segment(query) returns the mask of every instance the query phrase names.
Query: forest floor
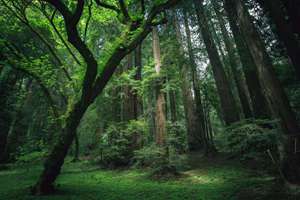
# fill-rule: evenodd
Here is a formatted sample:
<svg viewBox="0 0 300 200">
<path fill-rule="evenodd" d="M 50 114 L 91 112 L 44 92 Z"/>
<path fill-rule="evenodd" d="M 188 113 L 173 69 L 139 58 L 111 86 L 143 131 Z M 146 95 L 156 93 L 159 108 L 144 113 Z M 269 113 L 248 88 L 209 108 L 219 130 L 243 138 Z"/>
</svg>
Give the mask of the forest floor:
<svg viewBox="0 0 300 200">
<path fill-rule="evenodd" d="M 189 158 L 190 168 L 183 172 L 181 177 L 170 180 L 159 181 L 148 178 L 149 171 L 133 169 L 119 170 L 103 170 L 84 162 L 75 163 L 67 162 L 64 166 L 62 173 L 57 181 L 57 192 L 50 196 L 36 197 L 28 195 L 30 186 L 32 186 L 37 179 L 42 167 L 41 165 L 30 165 L 23 167 L 12 166 L 8 169 L 4 169 L 0 170 L 0 200 L 101 200 L 266 200 L 293 200 L 300 199 L 294 196 L 283 193 L 276 183 L 275 178 L 260 170 L 247 169 L 237 162 L 226 159 L 222 156 L 212 159 L 208 159 L 198 155 L 191 155 Z"/>
</svg>

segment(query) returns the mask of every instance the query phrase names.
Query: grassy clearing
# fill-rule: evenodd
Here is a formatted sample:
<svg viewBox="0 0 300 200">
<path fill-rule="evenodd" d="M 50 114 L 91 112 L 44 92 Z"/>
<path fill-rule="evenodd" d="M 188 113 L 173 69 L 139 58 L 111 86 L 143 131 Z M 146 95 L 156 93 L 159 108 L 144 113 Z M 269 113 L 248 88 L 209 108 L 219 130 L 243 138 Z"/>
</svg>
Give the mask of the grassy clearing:
<svg viewBox="0 0 300 200">
<path fill-rule="evenodd" d="M 184 172 L 181 178 L 165 181 L 160 181 L 150 180 L 147 175 L 147 172 L 139 170 L 123 170 L 121 171 L 101 170 L 82 162 L 80 163 L 67 163 L 64 167 L 62 174 L 57 181 L 58 187 L 57 193 L 51 196 L 35 197 L 28 195 L 29 188 L 36 180 L 42 167 L 37 165 L 19 168 L 17 167 L 7 170 L 0 171 L 0 200 L 80 200 L 160 200 L 233 200 L 237 199 L 246 200 L 261 199 L 296 200 L 296 197 L 289 197 L 279 192 L 274 192 L 274 178 L 258 174 L 254 171 L 246 169 L 235 163 L 229 162 L 214 162 L 202 159 L 198 167 Z"/>
</svg>

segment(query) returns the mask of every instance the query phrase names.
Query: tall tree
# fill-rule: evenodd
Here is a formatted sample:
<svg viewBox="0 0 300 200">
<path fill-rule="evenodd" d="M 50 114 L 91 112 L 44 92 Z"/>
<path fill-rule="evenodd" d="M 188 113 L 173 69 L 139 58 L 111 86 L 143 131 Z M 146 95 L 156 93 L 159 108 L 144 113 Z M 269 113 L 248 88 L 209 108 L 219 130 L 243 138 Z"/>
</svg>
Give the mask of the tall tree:
<svg viewBox="0 0 300 200">
<path fill-rule="evenodd" d="M 203 4 L 203 0 L 194 0 L 194 4 L 196 9 L 197 18 L 203 40 L 205 44 L 208 55 L 212 68 L 221 104 L 222 113 L 225 123 L 229 125 L 239 120 L 239 115 L 234 97 L 228 81 L 220 58 L 215 44 L 212 38 L 211 34 L 207 28 L 208 26 L 208 22 L 204 10 Z"/>
<path fill-rule="evenodd" d="M 293 30 L 292 26 L 290 25 L 286 19 L 284 12 L 284 8 L 281 1 L 279 0 L 263 0 L 265 1 L 259 0 L 260 3 L 265 9 L 269 14 L 272 20 L 276 26 L 276 30 L 281 41 L 284 45 L 286 48 L 289 57 L 291 61 L 297 75 L 298 79 L 300 79 L 300 42 L 299 40 L 294 33 Z"/>
<path fill-rule="evenodd" d="M 268 118 L 270 114 L 269 114 L 267 101 L 264 95 L 263 90 L 263 89 L 259 80 L 256 64 L 255 65 L 254 60 L 250 52 L 247 44 L 245 43 L 244 38 L 238 26 L 235 21 L 234 16 L 232 13 L 226 13 L 228 16 L 230 27 L 233 34 L 236 45 L 242 65 L 242 68 L 245 75 L 246 82 L 249 92 L 251 100 L 253 112 L 255 118 Z"/>
<path fill-rule="evenodd" d="M 182 78 L 182 82 L 181 86 L 185 116 L 186 122 L 188 146 L 190 150 L 198 150 L 201 146 L 201 135 L 202 135 L 199 121 L 196 110 L 196 105 L 195 100 L 192 93 L 193 87 L 190 81 L 196 77 L 191 75 L 191 67 L 189 67 L 190 64 L 185 57 L 184 51 L 183 38 L 183 33 L 181 32 L 180 25 L 178 19 L 178 17 L 175 12 L 173 17 L 174 21 L 174 26 L 176 34 L 176 38 L 179 48 L 179 53 L 181 58 L 181 62 L 179 66 L 179 69 L 183 75 Z"/>
<path fill-rule="evenodd" d="M 135 52 L 134 57 L 135 67 L 136 69 L 135 80 L 140 81 L 142 80 L 142 44 L 141 44 L 139 45 L 138 45 L 134 52 Z M 141 115 L 142 114 L 143 106 L 141 98 L 138 96 L 137 91 L 134 91 L 133 97 L 134 105 L 134 118 L 137 119 L 139 115 Z"/>
<path fill-rule="evenodd" d="M 243 112 L 246 118 L 248 118 L 252 117 L 252 115 L 249 101 L 248 100 L 247 92 L 246 90 L 247 88 L 244 83 L 243 78 L 243 73 L 239 68 L 238 64 L 238 60 L 235 54 L 235 49 L 228 32 L 226 28 L 226 25 L 224 19 L 220 10 L 220 6 L 216 0 L 212 0 L 212 4 L 217 17 L 218 22 L 220 26 L 222 35 L 228 55 L 229 62 L 233 76 L 233 78 L 237 87 L 237 90 L 238 94 L 242 107 Z"/>
<path fill-rule="evenodd" d="M 65 120 L 65 125 L 63 129 L 63 133 L 46 159 L 44 169 L 38 181 L 32 191 L 35 194 L 50 193 L 54 188 L 53 184 L 60 171 L 69 148 L 75 136 L 77 128 L 87 108 L 93 103 L 96 98 L 102 91 L 122 59 L 128 54 L 135 49 L 150 32 L 153 26 L 159 22 L 158 15 L 165 10 L 179 2 L 176 0 L 169 0 L 154 5 L 150 7 L 147 14 L 138 19 L 131 18 L 127 8 L 123 1 L 119 1 L 117 6 L 108 4 L 101 1 L 97 0 L 97 4 L 103 8 L 109 9 L 122 16 L 122 22 L 125 26 L 122 33 L 122 36 L 118 38 L 116 46 L 110 51 L 110 55 L 105 58 L 103 67 L 99 77 L 98 74 L 98 63 L 91 51 L 80 36 L 78 31 L 77 26 L 83 13 L 85 2 L 84 0 L 78 0 L 74 11 L 65 5 L 63 1 L 59 0 L 46 0 L 47 3 L 51 4 L 54 8 L 58 10 L 63 17 L 68 38 L 68 40 L 82 56 L 86 64 L 86 68 L 81 91 L 81 97 L 72 106 Z M 156 23 L 152 20 L 156 19 Z"/>
<path fill-rule="evenodd" d="M 166 136 L 166 115 L 165 106 L 166 102 L 165 99 L 165 95 L 162 90 L 162 85 L 164 80 L 158 75 L 161 75 L 161 64 L 162 66 L 161 60 L 160 43 L 159 38 L 158 31 L 156 27 L 154 27 L 152 31 L 153 47 L 153 52 L 155 65 L 155 69 L 156 73 L 159 77 L 160 80 L 156 82 L 156 101 L 155 124 L 156 128 L 155 135 L 155 140 L 157 145 L 162 146 L 165 144 Z"/>
<path fill-rule="evenodd" d="M 188 18 L 186 10 L 184 8 L 183 13 L 183 17 L 185 30 L 186 36 L 187 50 L 190 66 L 192 84 L 195 98 L 195 101 L 196 111 L 198 119 L 198 123 L 199 135 L 195 135 L 195 139 L 202 140 L 201 142 L 205 144 L 204 117 L 204 113 L 203 109 L 201 93 L 200 88 L 200 83 L 199 76 L 197 72 L 197 66 L 195 57 L 192 44 L 191 32 L 190 30 Z"/>
<path fill-rule="evenodd" d="M 281 85 L 281 84 L 276 76 L 271 60 L 267 53 L 264 45 L 252 21 L 244 3 L 240 0 L 225 0 L 225 5 L 228 13 L 233 14 L 234 22 L 238 24 L 252 55 L 256 59 L 254 59 L 260 79 L 264 86 L 266 91 L 266 94 L 272 110 L 280 120 L 282 128 L 285 138 L 283 142 L 283 151 L 281 152 L 282 170 L 286 180 L 292 183 L 300 184 L 300 171 L 299 167 L 300 161 L 300 155 L 297 150 L 296 141 L 299 139 L 300 129 L 294 114 L 289 104 L 289 102 L 284 90 Z"/>
</svg>

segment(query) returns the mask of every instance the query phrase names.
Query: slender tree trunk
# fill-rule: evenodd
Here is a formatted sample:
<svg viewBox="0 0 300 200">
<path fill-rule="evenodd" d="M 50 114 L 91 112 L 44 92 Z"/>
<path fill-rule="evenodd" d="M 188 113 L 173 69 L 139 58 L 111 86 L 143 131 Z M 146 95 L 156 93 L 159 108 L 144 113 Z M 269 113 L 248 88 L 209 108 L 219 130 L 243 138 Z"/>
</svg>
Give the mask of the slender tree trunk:
<svg viewBox="0 0 300 200">
<path fill-rule="evenodd" d="M 194 0 L 196 11 L 198 21 L 202 35 L 211 64 L 213 72 L 217 87 L 217 89 L 221 103 L 221 107 L 224 120 L 227 126 L 235 122 L 239 121 L 239 112 L 238 114 L 236 103 L 234 99 L 230 85 L 228 81 L 222 64 L 215 45 L 210 33 L 207 28 L 208 26 L 208 22 L 204 12 L 203 4 L 203 0 Z"/>
<path fill-rule="evenodd" d="M 176 33 L 177 42 L 178 42 L 180 56 L 181 56 L 183 61 L 181 66 L 179 66 L 179 70 L 181 71 L 182 75 L 182 82 L 181 86 L 185 116 L 187 132 L 187 139 L 189 150 L 194 150 L 199 149 L 200 146 L 201 148 L 201 138 L 198 138 L 201 136 L 201 132 L 196 111 L 196 106 L 195 101 L 192 94 L 191 78 L 191 74 L 190 72 L 191 70 L 186 63 L 185 60 L 184 50 L 182 42 L 182 38 L 183 38 L 177 18 L 176 14 L 175 12 L 174 19 L 174 26 Z"/>
<path fill-rule="evenodd" d="M 251 108 L 250 107 L 250 103 L 249 103 L 246 89 L 243 79 L 243 72 L 239 70 L 237 60 L 238 60 L 235 54 L 235 50 L 233 45 L 231 41 L 230 42 L 230 37 L 227 30 L 225 26 L 225 22 L 220 11 L 220 9 L 217 1 L 213 0 L 212 2 L 218 21 L 220 25 L 221 31 L 225 45 L 228 54 L 229 62 L 233 76 L 235 83 L 237 87 L 238 94 L 242 107 L 243 112 L 246 118 L 251 118 L 252 116 Z"/>
<path fill-rule="evenodd" d="M 276 26 L 276 28 L 279 38 L 286 48 L 289 57 L 294 67 L 296 73 L 298 77 L 299 80 L 300 78 L 300 42 L 297 38 L 293 31 L 292 26 L 285 20 L 285 16 L 282 5 L 280 0 L 260 0 L 259 2 L 265 9 L 269 14 Z M 299 27 L 300 26 L 300 22 L 298 22 Z"/>
<path fill-rule="evenodd" d="M 123 121 L 128 122 L 131 120 L 136 119 L 135 116 L 137 115 L 135 109 L 135 104 L 134 93 L 131 86 L 129 85 L 125 85 L 123 89 L 123 113 L 122 111 L 123 118 L 122 116 Z M 132 69 L 134 64 L 133 59 L 134 59 L 133 54 L 129 54 L 125 57 L 127 58 L 127 62 L 125 66 L 124 71 L 125 73 Z"/>
<path fill-rule="evenodd" d="M 187 45 L 188 53 L 191 69 L 191 76 L 193 89 L 195 97 L 195 104 L 198 122 L 199 135 L 194 136 L 195 138 L 193 139 L 197 139 L 199 140 L 204 144 L 205 137 L 204 124 L 205 126 L 204 119 L 204 115 L 203 110 L 202 99 L 200 89 L 200 83 L 199 78 L 197 72 L 197 67 L 194 54 L 192 45 L 191 34 L 189 26 L 188 18 L 187 14 L 185 10 L 183 10 L 184 20 L 184 25 L 187 38 Z M 204 146 L 205 150 L 208 146 Z M 198 149 L 201 147 L 195 148 L 195 147 L 193 148 Z"/>
<path fill-rule="evenodd" d="M 155 123 L 156 127 L 155 140 L 157 145 L 162 146 L 165 144 L 166 134 L 166 126 L 165 105 L 165 97 L 163 92 L 161 91 L 163 80 L 159 80 L 156 87 L 157 96 L 156 103 Z M 158 32 L 156 27 L 154 27 L 152 32 L 153 42 L 153 50 L 155 65 L 155 70 L 158 75 L 161 73 L 161 62 L 160 45 Z"/>
<path fill-rule="evenodd" d="M 135 80 L 140 81 L 142 80 L 142 44 L 139 44 L 135 50 L 135 65 L 136 69 Z M 135 92 L 133 97 L 134 101 L 134 116 L 136 120 L 140 114 L 141 115 L 143 111 L 143 106 L 141 98 L 138 96 L 137 92 Z"/>
<path fill-rule="evenodd" d="M 290 105 L 287 97 L 275 73 L 271 60 L 266 51 L 264 44 L 259 35 L 252 22 L 248 12 L 245 6 L 241 0 L 225 0 L 226 4 L 227 12 L 233 14 L 235 21 L 240 27 L 243 35 L 256 64 L 259 76 L 265 88 L 268 100 L 273 111 L 280 120 L 282 128 L 284 134 L 283 149 L 281 152 L 282 170 L 285 177 L 288 182 L 296 184 L 300 184 L 300 155 L 296 144 L 299 139 L 300 133 L 300 129 Z"/>
</svg>

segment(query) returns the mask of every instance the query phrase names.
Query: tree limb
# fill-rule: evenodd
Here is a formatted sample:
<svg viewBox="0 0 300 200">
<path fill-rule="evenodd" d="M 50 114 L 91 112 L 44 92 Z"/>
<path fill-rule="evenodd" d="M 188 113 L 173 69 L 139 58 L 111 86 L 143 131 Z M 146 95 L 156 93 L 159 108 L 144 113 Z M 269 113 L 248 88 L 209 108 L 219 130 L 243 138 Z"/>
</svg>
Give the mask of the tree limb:
<svg viewBox="0 0 300 200">
<path fill-rule="evenodd" d="M 121 11 L 124 17 L 126 22 L 130 22 L 131 20 L 131 18 L 128 12 L 127 6 L 126 5 L 124 1 L 125 0 L 118 0 L 120 8 Z"/>
<path fill-rule="evenodd" d="M 114 11 L 119 14 L 121 12 L 119 8 L 111 4 L 106 3 L 101 0 L 95 0 L 95 1 L 97 5 L 107 9 L 109 9 L 113 11 Z"/>
</svg>

